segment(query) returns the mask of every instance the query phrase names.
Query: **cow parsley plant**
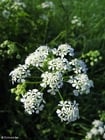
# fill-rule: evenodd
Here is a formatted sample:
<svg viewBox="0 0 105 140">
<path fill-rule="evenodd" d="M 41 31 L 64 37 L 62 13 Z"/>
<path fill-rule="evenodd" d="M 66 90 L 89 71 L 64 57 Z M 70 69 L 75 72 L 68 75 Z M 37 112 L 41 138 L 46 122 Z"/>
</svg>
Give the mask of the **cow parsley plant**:
<svg viewBox="0 0 105 140">
<path fill-rule="evenodd" d="M 63 122 L 69 123 L 79 119 L 79 111 L 78 104 L 76 100 L 72 101 L 70 99 L 66 98 L 66 94 L 76 95 L 77 96 L 90 93 L 90 88 L 93 87 L 93 82 L 89 78 L 87 74 L 87 68 L 85 63 L 81 60 L 75 57 L 74 49 L 68 44 L 62 44 L 57 47 L 52 49 L 50 47 L 46 46 L 41 46 L 38 48 L 32 53 L 27 56 L 23 65 L 19 64 L 17 68 L 10 72 L 11 79 L 13 84 L 16 83 L 23 83 L 27 84 L 27 89 L 24 91 L 29 90 L 25 93 L 20 93 L 20 100 L 22 103 L 24 107 L 26 113 L 30 114 L 35 113 L 37 114 L 44 109 L 45 103 L 47 104 L 47 103 L 44 98 L 45 97 L 49 95 L 50 96 L 56 96 L 57 100 L 58 101 L 59 101 L 58 105 L 55 107 L 57 108 L 56 113 L 59 118 Z M 66 90 L 69 93 L 65 93 Z M 31 84 L 32 86 L 29 85 Z"/>
</svg>

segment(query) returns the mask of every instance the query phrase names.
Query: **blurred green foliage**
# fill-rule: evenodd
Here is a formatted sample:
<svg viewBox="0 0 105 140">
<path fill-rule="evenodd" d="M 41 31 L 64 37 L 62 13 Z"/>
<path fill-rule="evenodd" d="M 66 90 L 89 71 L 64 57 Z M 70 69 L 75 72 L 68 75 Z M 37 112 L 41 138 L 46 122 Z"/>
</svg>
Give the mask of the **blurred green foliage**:
<svg viewBox="0 0 105 140">
<path fill-rule="evenodd" d="M 29 140 L 48 140 L 52 139 L 57 140 L 80 140 L 84 138 L 86 133 L 91 127 L 91 122 L 95 119 L 99 119 L 105 121 L 105 111 L 104 113 L 105 105 L 105 29 L 104 25 L 105 21 L 105 9 L 104 11 L 105 0 L 86 0 L 51 0 L 55 6 L 44 8 L 42 6 L 42 2 L 45 2 L 45 0 L 23 0 L 21 4 L 16 5 L 16 0 L 1 0 L 0 3 L 0 69 L 0 136 L 16 136 L 20 139 Z M 49 102 L 46 106 L 45 110 L 38 115 L 33 114 L 32 116 L 25 115 L 22 105 L 14 99 L 16 98 L 18 99 L 21 94 L 25 92 L 26 84 L 18 85 L 14 90 L 14 86 L 12 86 L 9 76 L 9 72 L 14 68 L 20 63 L 23 63 L 24 58 L 31 52 L 41 45 L 49 45 L 52 47 L 62 43 L 67 43 L 72 45 L 75 49 L 77 53 L 77 57 L 83 58 L 87 64 L 89 68 L 88 72 L 90 77 L 94 82 L 94 88 L 89 95 L 80 96 L 78 100 L 79 104 L 81 118 L 77 121 L 67 125 L 60 122 L 56 115 L 54 106 L 55 102 L 55 99 L 52 95 L 52 100 L 46 99 Z M 16 93 L 11 95 L 11 92 Z"/>
<path fill-rule="evenodd" d="M 81 58 L 84 59 L 85 62 L 88 63 L 90 64 L 88 65 L 95 66 L 93 65 L 97 64 L 97 61 L 99 63 L 102 59 L 102 57 L 99 51 L 97 50 L 91 51 L 91 49 L 88 53 L 84 54 L 82 54 Z"/>
</svg>

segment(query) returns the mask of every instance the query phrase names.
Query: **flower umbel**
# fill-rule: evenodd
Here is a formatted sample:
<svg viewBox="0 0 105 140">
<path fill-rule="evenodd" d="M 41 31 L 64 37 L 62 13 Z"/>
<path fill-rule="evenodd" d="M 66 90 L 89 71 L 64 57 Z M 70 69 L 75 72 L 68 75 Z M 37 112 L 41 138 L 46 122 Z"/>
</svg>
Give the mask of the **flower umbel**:
<svg viewBox="0 0 105 140">
<path fill-rule="evenodd" d="M 47 71 L 41 75 L 42 79 L 42 83 L 41 84 L 40 83 L 41 87 L 46 88 L 48 86 L 50 87 L 48 88 L 54 89 L 58 89 L 62 87 L 63 83 L 63 78 L 61 73 L 59 72 L 58 71 L 53 73 Z"/>
<path fill-rule="evenodd" d="M 24 82 L 25 81 L 25 77 L 26 79 L 29 75 L 30 77 L 30 70 L 28 70 L 26 65 L 19 65 L 19 66 L 12 71 L 11 71 L 9 75 L 12 77 L 12 83 L 17 82 L 17 83 Z"/>
<path fill-rule="evenodd" d="M 60 109 L 56 109 L 58 110 L 56 112 L 58 116 L 61 120 L 62 121 L 64 121 L 68 123 L 76 120 L 79 118 L 79 112 L 78 105 L 75 100 L 73 103 L 70 101 L 60 101 L 60 104 L 59 102 L 58 107 L 60 107 Z"/>
<path fill-rule="evenodd" d="M 54 54 L 61 57 L 62 58 L 63 58 L 67 55 L 72 56 L 74 56 L 74 49 L 68 44 L 62 44 L 58 46 L 58 49 L 54 49 L 52 50 Z"/>
<path fill-rule="evenodd" d="M 73 77 L 74 76 L 70 76 L 70 80 L 69 78 L 68 82 L 73 85 L 71 86 L 75 88 L 75 90 L 73 90 L 74 94 L 77 93 L 75 94 L 79 93 L 77 94 L 81 93 L 80 94 L 86 93 L 86 94 L 90 93 L 90 88 L 93 87 L 93 81 L 91 80 L 89 80 L 88 76 L 86 74 L 82 73 L 83 74 L 79 74 Z"/>
<path fill-rule="evenodd" d="M 83 61 L 76 58 L 70 61 L 70 65 L 72 66 L 72 71 L 73 69 L 74 73 L 78 74 L 79 73 L 83 73 L 81 72 L 86 73 L 87 71 L 87 67 L 85 63 Z"/>
<path fill-rule="evenodd" d="M 38 114 L 40 110 L 41 111 L 42 111 L 44 106 L 45 101 L 44 101 L 43 97 L 43 93 L 40 92 L 36 89 L 32 89 L 34 90 L 30 90 L 24 95 L 23 96 L 21 99 L 21 101 L 24 105 L 25 111 L 29 114 L 35 113 L 34 112 Z"/>
<path fill-rule="evenodd" d="M 18 83 L 26 81 L 25 82 L 27 88 L 31 89 L 31 90 L 27 91 L 24 95 L 21 93 L 18 95 L 22 95 L 21 101 L 24 105 L 25 111 L 29 114 L 35 113 L 39 113 L 43 109 L 45 101 L 44 102 L 43 95 L 43 93 L 45 97 L 53 95 L 58 98 L 53 102 L 55 102 L 60 98 L 61 101 L 59 102 L 57 111 L 56 112 L 58 116 L 61 120 L 63 122 L 69 123 L 79 119 L 79 114 L 78 103 L 76 103 L 76 101 L 71 102 L 68 98 L 65 102 L 63 98 L 66 97 L 66 93 L 64 96 L 65 91 L 70 90 L 72 90 L 70 92 L 77 96 L 77 95 L 86 94 L 90 93 L 90 88 L 93 87 L 93 82 L 88 77 L 87 72 L 87 68 L 85 64 L 82 60 L 75 58 L 74 57 L 74 50 L 70 45 L 65 43 L 58 46 L 58 48 L 54 48 L 52 49 L 47 46 L 41 46 L 38 48 L 25 59 L 25 63 L 24 65 L 20 65 L 9 74 L 12 78 L 12 83 L 16 82 Z M 99 128 L 99 133 L 103 133 L 103 132 L 101 128 Z M 36 89 L 32 89 L 33 87 Z M 45 98 L 48 99 L 50 98 Z"/>
<path fill-rule="evenodd" d="M 45 59 L 46 59 L 48 55 L 49 49 L 47 46 L 40 46 L 36 51 L 32 53 L 26 58 L 25 63 L 26 65 L 31 66 L 42 67 Z"/>
<path fill-rule="evenodd" d="M 67 59 L 66 58 L 62 58 L 58 57 L 59 58 L 51 59 L 53 60 L 49 61 L 48 66 L 49 71 L 51 69 L 53 71 L 58 71 L 62 73 L 66 72 L 68 70 L 69 72 L 71 68 L 69 63 Z"/>
</svg>

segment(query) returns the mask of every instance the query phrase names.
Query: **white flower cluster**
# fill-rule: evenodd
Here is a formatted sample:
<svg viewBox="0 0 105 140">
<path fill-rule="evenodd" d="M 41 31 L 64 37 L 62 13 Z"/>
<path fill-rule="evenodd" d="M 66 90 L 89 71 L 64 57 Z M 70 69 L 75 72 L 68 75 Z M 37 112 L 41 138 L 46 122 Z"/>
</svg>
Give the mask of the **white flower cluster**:
<svg viewBox="0 0 105 140">
<path fill-rule="evenodd" d="M 12 6 L 11 5 L 11 9 L 13 9 L 17 10 L 22 9 L 26 7 L 25 3 L 20 1 L 20 0 L 17 1 L 15 0 Z"/>
<path fill-rule="evenodd" d="M 69 78 L 68 82 L 73 85 L 71 86 L 76 89 L 74 91 L 73 89 L 74 95 L 78 96 L 78 94 L 81 94 L 86 93 L 86 94 L 90 93 L 90 88 L 93 87 L 93 81 L 91 80 L 89 80 L 88 76 L 86 74 L 82 73 L 83 74 L 79 74 L 74 76 L 70 76 L 70 80 Z"/>
<path fill-rule="evenodd" d="M 70 101 L 63 101 L 63 98 L 60 92 L 63 92 L 63 88 L 65 87 L 65 83 L 70 85 L 70 86 L 74 88 L 73 92 L 75 96 L 76 95 L 87 93 L 86 94 L 90 92 L 90 88 L 93 87 L 93 83 L 91 79 L 90 81 L 86 73 L 87 72 L 87 68 L 85 64 L 82 60 L 76 59 L 74 59 L 74 50 L 70 45 L 66 44 L 62 44 L 55 48 L 51 49 L 47 46 L 41 46 L 38 48 L 25 59 L 25 64 L 23 65 L 19 65 L 19 67 L 13 70 L 10 74 L 12 78 L 12 82 L 24 82 L 29 75 L 31 79 L 31 77 L 30 70 L 31 67 L 40 71 L 38 74 L 41 74 L 39 75 L 40 77 L 36 80 L 40 79 L 40 81 L 34 81 L 34 83 L 40 83 L 36 85 L 34 85 L 38 88 L 36 89 L 41 88 L 43 91 L 43 94 L 39 92 L 38 90 L 34 89 L 35 90 L 30 90 L 25 94 L 21 100 L 24 104 L 24 107 L 27 113 L 31 114 L 35 112 L 36 113 L 38 113 L 41 109 L 42 111 L 43 105 L 42 106 L 41 103 L 42 101 L 44 104 L 44 99 L 43 101 L 42 96 L 44 93 L 44 91 L 53 95 L 54 95 L 58 94 L 61 100 L 59 104 L 58 105 L 57 114 L 61 121 L 64 121 L 68 123 L 74 121 L 79 118 L 79 112 L 78 105 L 75 100 L 73 103 Z M 29 82 L 27 78 L 27 83 Z M 37 72 L 36 75 L 37 77 Z"/>
<path fill-rule="evenodd" d="M 41 6 L 43 9 L 48 8 L 53 8 L 54 7 L 54 3 L 51 1 L 46 1 L 42 3 Z"/>
<path fill-rule="evenodd" d="M 2 16 L 7 19 L 9 18 L 10 14 L 11 14 L 9 10 L 4 9 L 2 12 Z"/>
<path fill-rule="evenodd" d="M 57 109 L 56 114 L 57 112 L 58 116 L 61 120 L 62 121 L 64 121 L 68 123 L 76 120 L 79 118 L 79 112 L 78 105 L 75 100 L 73 103 L 70 101 L 60 101 L 60 104 L 59 102 L 58 107 L 60 107 L 60 109 Z"/>
<path fill-rule="evenodd" d="M 42 67 L 46 58 L 47 58 L 49 52 L 49 48 L 46 46 L 41 46 L 37 49 L 36 50 L 36 51 L 32 53 L 26 58 L 25 63 L 26 65 L 31 66 Z"/>
<path fill-rule="evenodd" d="M 66 58 L 62 58 L 58 57 L 59 58 L 55 58 L 48 62 L 48 66 L 49 64 L 48 69 L 50 70 L 51 69 L 53 71 L 58 71 L 64 73 L 67 69 L 69 72 L 71 68 L 69 63 L 67 59 Z"/>
<path fill-rule="evenodd" d="M 60 72 L 50 73 L 48 71 L 46 72 L 41 75 L 42 79 L 42 83 L 40 84 L 42 88 L 43 86 L 45 89 L 48 85 L 51 89 L 51 93 L 55 94 L 55 92 L 53 92 L 62 87 L 63 83 L 63 78 L 61 73 Z"/>
<path fill-rule="evenodd" d="M 70 65 L 72 66 L 72 70 L 75 71 L 73 72 L 77 74 L 82 72 L 85 73 L 87 72 L 87 67 L 85 63 L 83 62 L 85 61 L 80 60 L 76 58 L 70 61 Z"/>
<path fill-rule="evenodd" d="M 55 47 L 52 51 L 54 52 L 52 53 L 56 55 L 57 56 L 61 56 L 59 57 L 64 58 L 64 56 L 69 55 L 70 56 L 74 56 L 74 50 L 70 45 L 66 44 L 62 44 L 58 46 L 58 49 L 55 49 Z"/>
<path fill-rule="evenodd" d="M 16 11 L 19 12 L 19 10 L 23 10 L 25 7 L 26 9 L 26 7 L 25 3 L 20 0 L 2 0 L 2 3 L 0 4 L 3 4 L 4 8 L 2 12 L 2 16 L 7 19 L 8 19 L 12 14 L 13 16 Z"/>
<path fill-rule="evenodd" d="M 38 114 L 40 110 L 41 111 L 42 111 L 44 106 L 45 101 L 44 101 L 43 97 L 43 93 L 40 92 L 36 89 L 32 89 L 34 90 L 30 90 L 24 95 L 23 96 L 21 99 L 21 101 L 24 105 L 25 111 L 29 114 L 31 114 L 35 112 Z"/>
<path fill-rule="evenodd" d="M 22 65 L 20 64 L 19 66 L 12 71 L 11 71 L 9 75 L 12 77 L 12 82 L 14 85 L 14 82 L 21 83 L 19 82 L 23 82 L 26 80 L 24 79 L 31 75 L 30 72 L 30 70 L 26 68 L 28 67 L 26 65 Z"/>
<path fill-rule="evenodd" d="M 80 18 L 81 17 L 73 16 L 72 21 L 71 19 L 71 24 L 76 25 L 78 27 L 84 26 L 83 25 L 83 24 Z"/>
<path fill-rule="evenodd" d="M 93 127 L 92 128 L 88 133 L 87 131 L 87 134 L 85 138 L 87 140 L 92 140 L 94 138 L 98 139 L 97 138 L 105 139 L 105 125 L 102 121 L 98 120 L 94 120 L 92 123 Z"/>
</svg>

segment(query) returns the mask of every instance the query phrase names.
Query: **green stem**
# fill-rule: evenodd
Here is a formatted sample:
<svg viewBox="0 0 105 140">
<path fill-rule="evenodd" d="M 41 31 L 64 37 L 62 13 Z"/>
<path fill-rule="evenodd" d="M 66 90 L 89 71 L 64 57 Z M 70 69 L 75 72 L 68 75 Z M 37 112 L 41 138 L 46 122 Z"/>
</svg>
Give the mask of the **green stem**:
<svg viewBox="0 0 105 140">
<path fill-rule="evenodd" d="M 48 20 L 46 21 L 44 34 L 44 44 L 46 44 L 48 31 L 49 22 L 50 12 L 48 12 L 47 17 L 48 15 Z"/>
<path fill-rule="evenodd" d="M 37 67 L 37 69 L 43 73 L 44 72 L 41 68 Z"/>
<path fill-rule="evenodd" d="M 36 82 L 30 81 L 26 81 L 26 83 L 31 84 L 38 84 L 42 82 L 40 81 Z"/>
<path fill-rule="evenodd" d="M 64 81 L 66 81 L 70 78 L 67 78 L 70 76 L 65 76 L 63 77 Z"/>
<path fill-rule="evenodd" d="M 43 87 L 41 90 L 41 93 L 44 89 Z"/>
<path fill-rule="evenodd" d="M 60 92 L 59 91 L 58 89 L 58 93 L 61 100 L 64 101 L 62 96 Z"/>
</svg>

